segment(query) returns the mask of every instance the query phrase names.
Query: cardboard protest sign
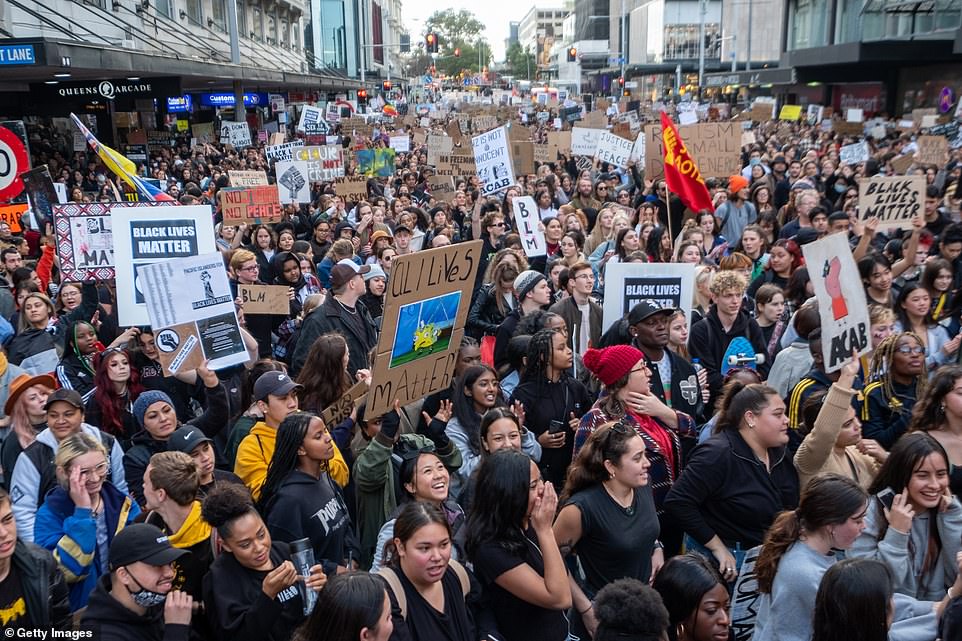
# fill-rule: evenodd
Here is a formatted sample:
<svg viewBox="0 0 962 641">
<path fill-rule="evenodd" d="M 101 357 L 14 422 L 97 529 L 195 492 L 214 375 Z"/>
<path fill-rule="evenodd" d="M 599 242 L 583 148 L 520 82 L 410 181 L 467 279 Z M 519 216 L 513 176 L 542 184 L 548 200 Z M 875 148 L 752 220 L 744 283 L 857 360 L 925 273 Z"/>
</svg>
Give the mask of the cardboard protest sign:
<svg viewBox="0 0 962 641">
<path fill-rule="evenodd" d="M 361 405 L 366 397 L 369 385 L 367 381 L 360 381 L 353 386 L 331 405 L 321 411 L 320 416 L 329 430 L 349 418 L 353 411 Z"/>
<path fill-rule="evenodd" d="M 831 234 L 802 248 L 817 301 L 821 323 L 824 370 L 828 374 L 837 371 L 852 357 L 853 349 L 860 356 L 871 350 L 869 335 L 870 322 L 863 285 L 859 279 L 849 276 L 858 273 L 846 234 Z"/>
<path fill-rule="evenodd" d="M 314 145 L 310 146 L 302 146 L 293 150 L 293 161 L 307 162 L 307 175 L 309 183 L 327 182 L 345 174 L 343 151 L 341 145 Z"/>
<path fill-rule="evenodd" d="M 411 137 L 406 135 L 389 136 L 389 146 L 398 153 L 405 153 L 410 152 Z"/>
<path fill-rule="evenodd" d="M 924 176 L 875 176 L 859 180 L 859 199 L 858 208 L 860 218 L 864 220 L 876 216 L 880 219 L 879 230 L 886 231 L 890 229 L 909 228 L 913 217 L 923 212 L 926 183 Z"/>
<path fill-rule="evenodd" d="M 472 131 L 478 133 L 485 132 L 498 126 L 498 121 L 496 116 L 492 115 L 481 115 L 473 118 L 471 122 Z"/>
<path fill-rule="evenodd" d="M 393 263 L 387 289 L 381 328 L 372 374 L 372 380 L 365 417 L 378 417 L 391 410 L 396 399 L 403 405 L 450 386 L 457 353 L 464 329 L 482 249 L 483 241 L 471 241 L 397 257 Z"/>
<path fill-rule="evenodd" d="M 355 155 L 359 166 L 358 171 L 367 176 L 388 177 L 392 177 L 396 170 L 395 160 L 396 158 L 396 151 L 391 148 L 379 148 L 375 149 L 368 149 L 357 151 Z"/>
<path fill-rule="evenodd" d="M 547 133 L 547 141 L 549 149 L 549 153 L 554 154 L 559 154 L 571 155 L 571 131 L 551 131 Z"/>
<path fill-rule="evenodd" d="M 915 158 L 911 155 L 904 155 L 892 159 L 890 163 L 896 174 L 905 175 L 913 164 L 915 164 Z"/>
<path fill-rule="evenodd" d="M 862 122 L 834 121 L 829 121 L 832 130 L 844 136 L 859 136 L 863 134 L 864 130 L 864 126 Z"/>
<path fill-rule="evenodd" d="M 142 267 L 139 276 L 142 281 L 151 325 L 154 331 L 159 360 L 166 376 L 171 376 L 182 370 L 194 369 L 207 360 L 209 369 L 215 370 L 247 362 L 249 356 L 241 334 L 228 278 L 221 254 L 213 253 L 167 260 Z"/>
<path fill-rule="evenodd" d="M 599 139 L 602 133 L 608 133 L 603 129 L 596 129 L 581 127 L 574 127 L 571 132 L 571 151 L 572 155 L 594 156 L 597 149 Z"/>
<path fill-rule="evenodd" d="M 284 144 L 286 137 L 284 133 L 271 133 L 269 137 L 268 145 L 273 146 L 278 146 Z"/>
<path fill-rule="evenodd" d="M 472 145 L 477 174 L 481 181 L 481 196 L 487 196 L 502 192 L 514 183 L 514 171 L 505 128 L 503 126 L 472 138 Z"/>
<path fill-rule="evenodd" d="M 839 149 L 839 159 L 841 164 L 854 165 L 867 161 L 870 157 L 870 151 L 867 142 L 863 141 L 862 142 L 844 146 Z"/>
<path fill-rule="evenodd" d="M 451 154 L 453 150 L 453 141 L 450 137 L 443 135 L 432 134 L 427 136 L 426 140 L 428 151 L 428 164 L 436 165 L 438 161 L 438 157 L 443 154 Z"/>
<path fill-rule="evenodd" d="M 473 155 L 453 155 L 443 154 L 439 156 L 439 161 L 437 167 L 437 175 L 466 177 L 475 175 L 476 171 L 475 161 Z"/>
<path fill-rule="evenodd" d="M 265 171 L 248 171 L 228 170 L 229 184 L 233 187 L 251 187 L 261 185 L 268 185 L 269 183 L 267 175 Z"/>
<path fill-rule="evenodd" d="M 513 198 L 513 211 L 516 224 L 526 256 L 530 257 L 546 255 L 546 243 L 539 215 L 539 210 L 533 198 L 529 196 Z"/>
<path fill-rule="evenodd" d="M 527 141 L 510 141 L 512 163 L 514 170 L 518 175 L 534 173 L 535 169 L 534 162 L 534 143 Z"/>
<path fill-rule="evenodd" d="M 113 207 L 143 206 L 148 204 L 118 203 L 66 203 L 52 205 L 57 252 L 60 262 L 61 273 L 65 281 L 82 281 L 90 279 L 106 280 L 115 278 L 115 256 L 110 212 Z M 156 206 L 170 206 L 174 204 L 169 201 L 156 201 Z"/>
<path fill-rule="evenodd" d="M 921 164 L 929 164 L 942 165 L 946 160 L 949 148 L 947 139 L 943 136 L 939 135 L 937 136 L 927 135 L 925 136 L 919 136 L 916 141 L 918 149 L 916 156 L 916 160 Z"/>
<path fill-rule="evenodd" d="M 301 132 L 305 132 L 309 129 L 313 131 L 317 124 L 324 121 L 324 112 L 320 108 L 308 105 L 304 105 L 302 109 L 297 127 L 297 131 Z"/>
<path fill-rule="evenodd" d="M 209 122 L 205 123 L 200 123 L 191 125 L 191 132 L 194 142 L 198 144 L 208 144 L 215 141 L 214 130 L 214 123 Z"/>
<path fill-rule="evenodd" d="M 350 177 L 343 177 L 334 179 L 335 194 L 343 198 L 349 202 L 358 202 L 366 199 L 368 195 L 367 188 L 367 178 L 362 176 L 354 176 Z"/>
<path fill-rule="evenodd" d="M 437 200 L 448 203 L 452 203 L 456 193 L 453 178 L 448 176 L 436 176 L 427 180 L 427 188 L 431 195 Z"/>
<path fill-rule="evenodd" d="M 140 279 L 140 270 L 151 264 L 175 258 L 193 257 L 216 250 L 211 209 L 209 205 L 146 207 L 142 205 L 133 207 L 112 207 L 110 211 L 115 257 L 117 302 L 120 326 L 150 325 L 145 299 L 144 286 Z"/>
<path fill-rule="evenodd" d="M 238 294 L 242 302 L 244 314 L 276 314 L 287 315 L 290 311 L 290 288 L 283 285 L 252 285 L 238 284 Z"/>
<path fill-rule="evenodd" d="M 650 263 L 609 263 L 605 268 L 605 291 L 608 292 L 603 303 L 603 331 L 607 331 L 612 325 L 624 317 L 634 306 L 643 301 L 648 301 L 665 308 L 674 308 L 683 310 L 690 325 L 694 288 L 695 265 L 690 264 Z"/>
<path fill-rule="evenodd" d="M 252 145 L 250 129 L 247 122 L 233 122 L 225 121 L 221 123 L 220 134 L 220 139 L 221 143 L 227 143 L 239 149 Z"/>
<path fill-rule="evenodd" d="M 741 128 L 737 123 L 727 122 L 717 122 L 678 127 L 680 135 L 689 153 L 697 164 L 703 177 L 725 177 L 740 173 L 742 168 L 741 157 Z M 663 157 L 663 146 L 661 125 L 648 125 L 644 128 L 645 142 L 645 179 L 657 180 L 664 176 Z"/>
<path fill-rule="evenodd" d="M 775 104 L 766 102 L 756 102 L 752 104 L 750 114 L 750 120 L 758 122 L 763 122 L 772 119 L 774 115 Z"/>
<path fill-rule="evenodd" d="M 294 160 L 294 151 L 299 148 L 304 146 L 304 142 L 300 140 L 277 145 L 269 145 L 265 147 L 265 154 L 268 160 L 273 163 L 280 161 L 290 161 Z"/>
<path fill-rule="evenodd" d="M 275 166 L 277 181 L 276 188 L 278 192 L 280 202 L 304 204 L 311 202 L 311 190 L 309 178 L 309 169 L 307 161 L 294 161 L 292 162 L 278 162 Z"/>
<path fill-rule="evenodd" d="M 556 155 L 552 155 L 549 146 L 545 144 L 533 144 L 533 159 L 535 162 L 544 164 L 556 160 Z"/>
<path fill-rule="evenodd" d="M 623 168 L 628 166 L 631 153 L 634 145 L 632 141 L 608 132 L 602 132 L 599 136 L 595 156 L 599 161 L 608 163 Z"/>
<path fill-rule="evenodd" d="M 281 221 L 283 214 L 283 210 L 279 200 L 278 190 L 275 186 L 267 185 L 260 185 L 255 187 L 245 188 L 229 188 L 221 189 L 218 193 L 222 209 L 224 225 L 239 225 L 243 223 L 268 223 Z"/>
</svg>

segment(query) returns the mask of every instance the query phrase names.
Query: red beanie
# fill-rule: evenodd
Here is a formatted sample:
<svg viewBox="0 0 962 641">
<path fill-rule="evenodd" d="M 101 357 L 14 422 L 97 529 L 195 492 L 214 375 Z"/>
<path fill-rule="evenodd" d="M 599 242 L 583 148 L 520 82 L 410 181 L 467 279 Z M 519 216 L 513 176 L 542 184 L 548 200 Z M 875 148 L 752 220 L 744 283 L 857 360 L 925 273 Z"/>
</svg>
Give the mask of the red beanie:
<svg viewBox="0 0 962 641">
<path fill-rule="evenodd" d="M 605 386 L 609 386 L 628 374 L 640 360 L 644 358 L 644 353 L 631 345 L 617 345 L 601 349 L 589 348 L 582 357 L 585 365 Z"/>
</svg>

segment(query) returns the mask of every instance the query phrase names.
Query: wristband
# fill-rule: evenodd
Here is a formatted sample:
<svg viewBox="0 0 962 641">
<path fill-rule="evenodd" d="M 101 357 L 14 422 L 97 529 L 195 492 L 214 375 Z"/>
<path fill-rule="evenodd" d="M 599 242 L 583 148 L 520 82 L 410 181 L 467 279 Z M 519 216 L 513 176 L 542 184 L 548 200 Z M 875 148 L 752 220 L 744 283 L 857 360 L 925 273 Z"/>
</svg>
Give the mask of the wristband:
<svg viewBox="0 0 962 641">
<path fill-rule="evenodd" d="M 589 606 L 583 610 L 579 611 L 578 610 L 579 615 L 583 615 L 589 611 L 593 608 L 593 602 L 589 602 Z"/>
</svg>

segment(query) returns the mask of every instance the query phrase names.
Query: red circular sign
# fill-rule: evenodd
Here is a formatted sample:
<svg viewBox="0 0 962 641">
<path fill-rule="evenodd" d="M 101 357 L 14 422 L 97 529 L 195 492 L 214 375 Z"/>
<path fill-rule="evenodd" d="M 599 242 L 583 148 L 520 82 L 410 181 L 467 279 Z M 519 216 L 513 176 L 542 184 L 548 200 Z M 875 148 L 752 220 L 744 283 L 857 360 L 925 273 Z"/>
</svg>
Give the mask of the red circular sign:
<svg viewBox="0 0 962 641">
<path fill-rule="evenodd" d="M 27 151 L 22 141 L 17 135 L 7 128 L 0 126 L 0 201 L 9 200 L 19 195 L 23 190 L 24 186 L 19 173 L 29 170 L 29 163 Z"/>
</svg>

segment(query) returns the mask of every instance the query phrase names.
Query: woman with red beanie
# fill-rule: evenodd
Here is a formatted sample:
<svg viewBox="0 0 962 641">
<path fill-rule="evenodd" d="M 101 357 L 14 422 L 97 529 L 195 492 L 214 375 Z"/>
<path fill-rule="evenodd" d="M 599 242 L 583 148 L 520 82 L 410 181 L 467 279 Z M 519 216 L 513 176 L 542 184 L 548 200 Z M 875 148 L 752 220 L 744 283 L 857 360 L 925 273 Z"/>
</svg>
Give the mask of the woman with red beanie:
<svg viewBox="0 0 962 641">
<path fill-rule="evenodd" d="M 585 366 L 604 384 L 603 394 L 588 413 L 583 416 L 575 436 L 574 451 L 575 455 L 593 432 L 601 426 L 612 421 L 620 421 L 633 427 L 645 442 L 647 456 L 651 464 L 650 483 L 661 528 L 661 538 L 668 556 L 680 554 L 683 532 L 664 511 L 663 500 L 681 472 L 682 462 L 681 437 L 695 438 L 697 433 L 694 421 L 689 415 L 671 409 L 650 391 L 650 374 L 643 352 L 631 345 L 616 345 L 603 349 L 588 349 L 583 358 Z"/>
</svg>

